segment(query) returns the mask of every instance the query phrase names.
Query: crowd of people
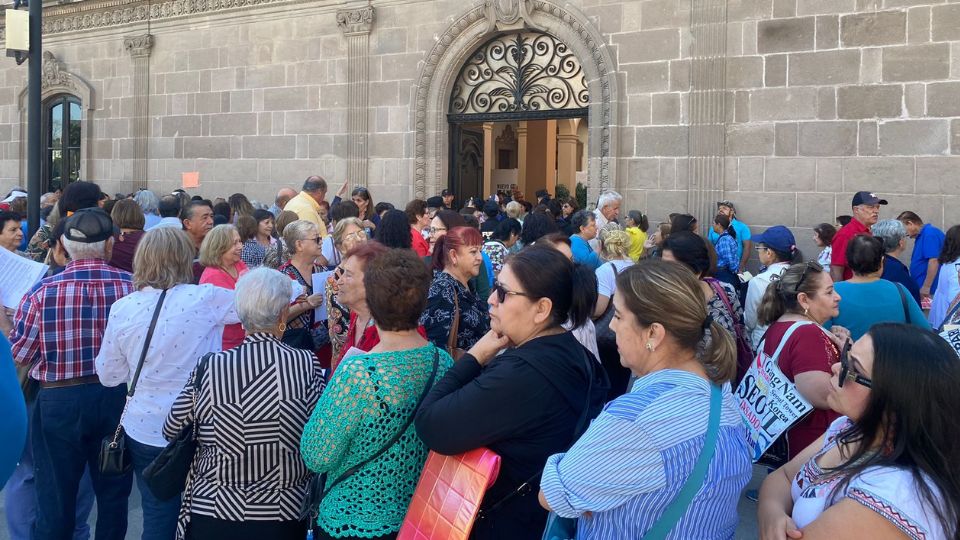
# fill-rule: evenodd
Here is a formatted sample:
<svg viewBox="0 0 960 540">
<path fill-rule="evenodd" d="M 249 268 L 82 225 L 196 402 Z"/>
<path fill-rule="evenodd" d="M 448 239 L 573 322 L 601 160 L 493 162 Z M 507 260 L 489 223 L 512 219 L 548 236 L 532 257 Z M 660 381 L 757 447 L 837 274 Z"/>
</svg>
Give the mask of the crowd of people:
<svg viewBox="0 0 960 540">
<path fill-rule="evenodd" d="M 791 229 L 780 225 L 756 232 L 739 219 L 734 201 L 718 201 L 715 216 L 671 214 L 657 224 L 613 191 L 600 193 L 595 208 L 540 192 L 532 202 L 516 191 L 469 199 L 457 210 L 452 191 L 399 206 L 374 200 L 370 189 L 343 185 L 329 202 L 327 180 L 311 175 L 298 190 L 283 187 L 270 205 L 238 193 L 214 201 L 180 190 L 161 196 L 146 190 L 109 197 L 93 182 L 76 182 L 41 198 L 41 228 L 28 236 L 25 191 L 13 190 L 0 205 L 0 250 L 48 265 L 47 274 L 16 305 L 0 310 L 0 430 L 8 435 L 0 465 L 10 536 L 18 540 L 88 539 L 88 516 L 97 501 L 96 539 L 124 539 L 133 481 L 141 495 L 144 540 L 227 539 L 376 539 L 397 537 L 429 451 L 451 456 L 484 447 L 501 456 L 500 472 L 484 497 L 471 539 L 541 538 L 549 516 L 577 519 L 575 538 L 733 538 L 738 524 L 737 507 L 755 470 L 736 387 L 755 359 L 769 357 L 812 410 L 788 428 L 764 456 L 780 458 L 755 497 L 761 538 L 960 538 L 960 402 L 960 224 L 943 232 L 911 211 L 880 221 L 884 200 L 866 191 L 853 195 L 850 215 L 811 227 L 820 253 L 805 262 Z M 184 487 L 173 497 L 155 491 L 151 480 L 158 458 L 185 433 L 192 433 L 197 443 Z M 121 441 L 129 466 L 119 472 L 103 468 L 100 455 L 110 440 Z M 909 266 L 901 262 L 907 236 L 915 240 Z M 327 478 L 319 499 L 310 495 L 318 477 Z"/>
</svg>

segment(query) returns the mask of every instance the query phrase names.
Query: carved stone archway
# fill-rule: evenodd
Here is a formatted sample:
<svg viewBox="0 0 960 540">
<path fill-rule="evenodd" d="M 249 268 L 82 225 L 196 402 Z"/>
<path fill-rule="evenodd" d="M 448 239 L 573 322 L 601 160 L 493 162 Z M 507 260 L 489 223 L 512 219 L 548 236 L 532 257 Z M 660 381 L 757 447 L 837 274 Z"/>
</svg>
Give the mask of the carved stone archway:
<svg viewBox="0 0 960 540">
<path fill-rule="evenodd" d="M 91 151 L 92 147 L 90 143 L 92 128 L 90 113 L 94 110 L 94 95 L 92 87 L 81 78 L 65 69 L 65 65 L 49 51 L 43 51 L 43 57 L 41 83 L 41 100 L 44 101 L 56 95 L 67 94 L 74 96 L 80 100 L 81 112 L 80 176 L 82 180 L 91 180 Z M 19 178 L 25 181 L 27 172 L 27 123 L 27 96 L 28 90 L 25 86 L 18 96 L 18 103 L 20 127 L 19 166 Z"/>
<path fill-rule="evenodd" d="M 590 97 L 588 112 L 590 119 L 588 171 L 589 187 L 594 194 L 601 189 L 615 189 L 619 185 L 615 156 L 619 97 L 616 81 L 616 65 L 602 35 L 583 13 L 568 4 L 559 5 L 550 0 L 487 0 L 461 16 L 440 36 L 421 67 L 416 89 L 414 120 L 415 130 L 414 195 L 422 198 L 438 193 L 447 176 L 447 156 L 449 132 L 447 114 L 454 83 L 463 65 L 474 51 L 496 34 L 527 29 L 548 33 L 565 43 L 581 62 Z"/>
</svg>

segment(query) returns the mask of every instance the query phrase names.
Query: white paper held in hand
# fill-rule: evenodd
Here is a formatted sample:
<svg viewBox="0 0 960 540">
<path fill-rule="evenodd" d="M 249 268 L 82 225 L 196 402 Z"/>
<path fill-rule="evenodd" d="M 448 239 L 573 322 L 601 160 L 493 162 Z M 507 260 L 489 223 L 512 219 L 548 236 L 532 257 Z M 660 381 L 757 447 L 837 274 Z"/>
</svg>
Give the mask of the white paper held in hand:
<svg viewBox="0 0 960 540">
<path fill-rule="evenodd" d="M 314 294 L 323 294 L 324 300 L 315 310 L 315 322 L 326 321 L 328 316 L 325 299 L 326 295 L 326 289 L 328 281 L 328 278 L 334 271 L 323 271 L 325 272 L 314 273 L 312 277 L 313 289 Z"/>
<path fill-rule="evenodd" d="M 8 250 L 0 248 L 0 294 L 2 294 L 2 304 L 11 309 L 16 309 L 23 298 L 39 280 L 43 278 L 48 270 L 48 266 L 20 256 Z"/>
</svg>

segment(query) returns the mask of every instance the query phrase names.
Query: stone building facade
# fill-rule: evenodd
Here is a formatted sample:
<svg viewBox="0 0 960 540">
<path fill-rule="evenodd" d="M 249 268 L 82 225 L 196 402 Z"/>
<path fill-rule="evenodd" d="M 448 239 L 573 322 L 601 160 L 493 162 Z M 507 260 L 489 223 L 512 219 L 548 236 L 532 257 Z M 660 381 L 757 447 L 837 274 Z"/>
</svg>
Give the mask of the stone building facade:
<svg viewBox="0 0 960 540">
<path fill-rule="evenodd" d="M 268 201 L 279 186 L 297 184 L 310 173 L 369 186 L 376 200 L 401 201 L 434 194 L 448 185 L 451 146 L 450 99 L 459 73 L 472 54 L 491 38 L 511 32 L 543 32 L 564 44 L 579 60 L 589 97 L 585 109 L 589 124 L 584 158 L 591 199 L 604 187 L 624 192 L 627 207 L 648 211 L 655 222 L 671 211 L 689 210 L 705 219 L 720 197 L 737 201 L 742 218 L 756 228 L 779 223 L 802 229 L 849 212 L 850 193 L 867 188 L 891 200 L 884 217 L 910 208 L 937 226 L 960 221 L 960 2 L 941 0 L 386 0 L 339 3 L 316 0 L 78 0 L 45 7 L 44 97 L 74 96 L 80 110 L 79 175 L 115 192 L 145 186 L 163 193 L 180 186 L 182 171 L 199 171 L 202 195 L 217 196 L 239 191 Z M 0 191 L 25 182 L 26 68 L 9 61 L 0 68 Z"/>
</svg>

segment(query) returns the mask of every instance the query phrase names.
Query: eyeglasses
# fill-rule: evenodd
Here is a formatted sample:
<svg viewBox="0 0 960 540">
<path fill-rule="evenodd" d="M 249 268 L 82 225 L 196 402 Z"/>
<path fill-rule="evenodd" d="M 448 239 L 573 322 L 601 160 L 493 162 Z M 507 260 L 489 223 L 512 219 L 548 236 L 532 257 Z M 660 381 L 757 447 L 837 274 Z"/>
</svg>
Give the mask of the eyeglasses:
<svg viewBox="0 0 960 540">
<path fill-rule="evenodd" d="M 516 291 L 512 291 L 505 288 L 499 281 L 495 281 L 492 288 L 497 294 L 498 303 L 503 303 L 508 295 L 518 296 L 522 296 L 531 297 L 526 293 Z"/>
<path fill-rule="evenodd" d="M 867 388 L 872 388 L 872 380 L 859 374 L 850 367 L 849 352 L 851 348 L 851 344 L 848 342 L 844 347 L 841 353 L 840 360 L 841 367 L 838 378 L 838 385 L 841 389 L 847 379 L 851 380 Z"/>
<path fill-rule="evenodd" d="M 319 236 L 314 238 L 309 238 L 303 239 L 303 241 L 308 242 L 314 242 L 318 244 L 322 243 L 322 237 Z"/>
<path fill-rule="evenodd" d="M 345 234 L 343 237 L 343 240 L 347 240 L 351 239 L 358 240 L 366 238 L 366 232 L 362 231 L 355 231 L 352 233 Z"/>
<path fill-rule="evenodd" d="M 440 232 L 449 230 L 445 227 L 430 227 L 426 230 L 432 235 Z"/>
</svg>

